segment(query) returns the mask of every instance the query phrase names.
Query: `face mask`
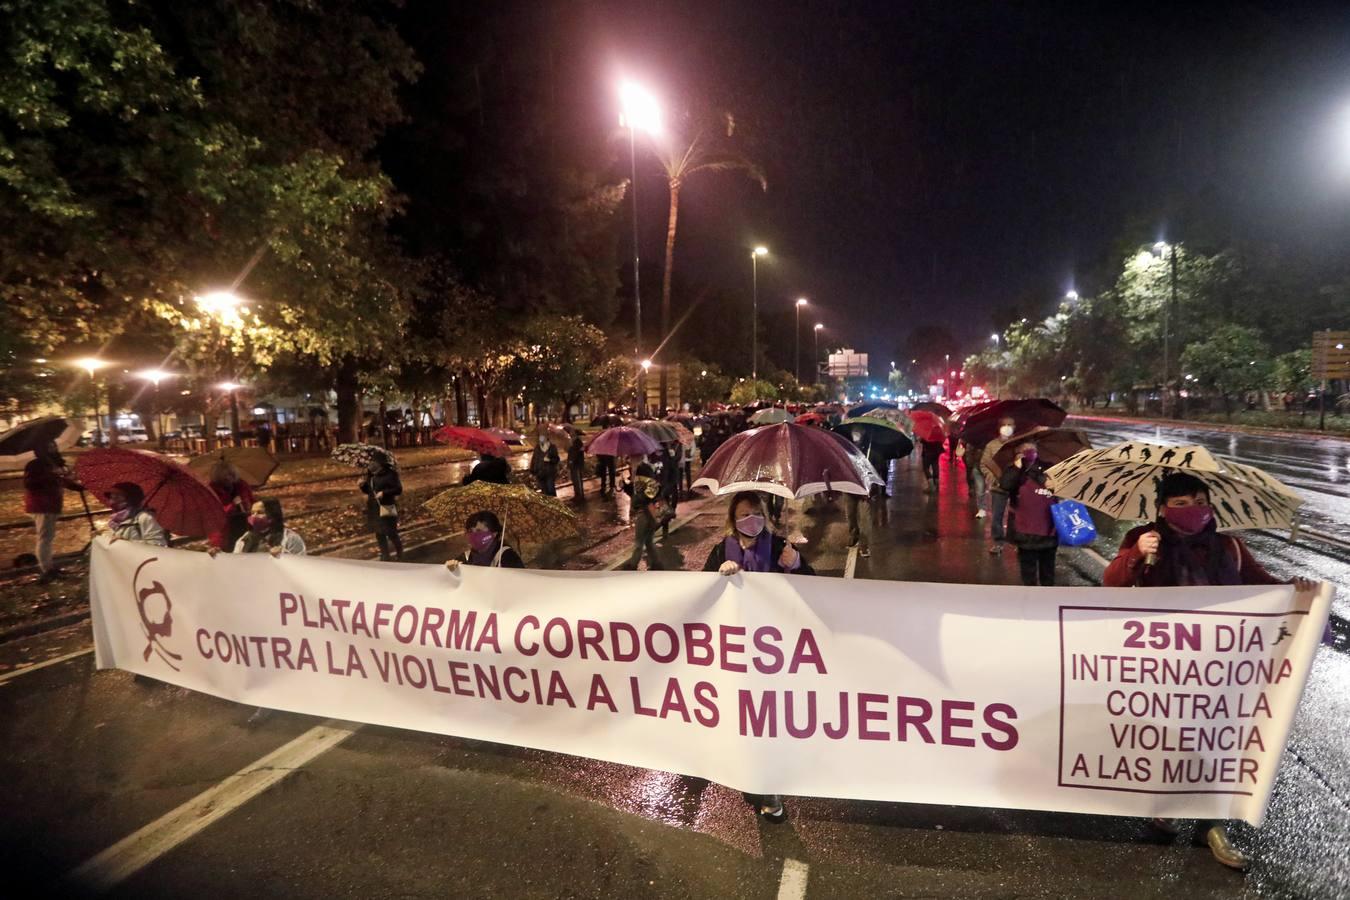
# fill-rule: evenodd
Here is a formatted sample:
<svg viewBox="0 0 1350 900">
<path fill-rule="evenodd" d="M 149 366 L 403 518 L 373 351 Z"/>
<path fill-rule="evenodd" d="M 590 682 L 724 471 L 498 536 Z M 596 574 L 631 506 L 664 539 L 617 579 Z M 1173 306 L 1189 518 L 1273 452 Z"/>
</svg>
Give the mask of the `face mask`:
<svg viewBox="0 0 1350 900">
<path fill-rule="evenodd" d="M 475 531 L 468 532 L 468 541 L 473 550 L 481 552 L 487 550 L 492 546 L 496 539 L 496 535 L 490 531 Z"/>
<path fill-rule="evenodd" d="M 1006 438 L 1011 437 L 1014 432 L 1014 428 L 1011 426 L 1003 426 L 999 428 L 999 433 L 1001 437 Z"/>
<path fill-rule="evenodd" d="M 852 441 L 855 443 L 861 443 L 863 435 L 861 429 L 852 429 L 851 434 Z"/>
<path fill-rule="evenodd" d="M 1022 459 L 1025 466 L 1029 466 L 1035 464 L 1038 459 L 1038 451 L 1033 449 L 1022 452 Z"/>
<path fill-rule="evenodd" d="M 736 520 L 736 528 L 739 533 L 747 537 L 756 537 L 763 531 L 765 524 L 765 516 L 752 514 Z"/>
<path fill-rule="evenodd" d="M 269 516 L 263 515 L 250 515 L 248 518 L 248 523 L 251 529 L 257 532 L 265 532 L 269 531 L 272 525 L 272 520 Z"/>
<path fill-rule="evenodd" d="M 1213 519 L 1213 512 L 1211 507 L 1197 505 L 1184 507 L 1164 507 L 1164 518 L 1173 529 L 1185 535 L 1192 535 L 1197 534 L 1206 528 Z"/>
<path fill-rule="evenodd" d="M 127 501 L 124 497 L 117 496 L 115 497 L 111 496 L 107 498 L 107 503 L 110 509 L 119 512 L 127 509 L 129 505 Z"/>
</svg>

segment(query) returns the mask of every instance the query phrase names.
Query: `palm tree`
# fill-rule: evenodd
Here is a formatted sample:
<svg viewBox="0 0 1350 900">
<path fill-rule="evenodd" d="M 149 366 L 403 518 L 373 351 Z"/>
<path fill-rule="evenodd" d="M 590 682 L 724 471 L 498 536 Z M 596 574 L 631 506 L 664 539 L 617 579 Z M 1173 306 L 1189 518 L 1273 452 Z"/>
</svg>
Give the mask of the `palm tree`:
<svg viewBox="0 0 1350 900">
<path fill-rule="evenodd" d="M 660 149 L 658 155 L 668 181 L 670 202 L 661 300 L 661 340 L 670 343 L 665 349 L 665 360 L 674 359 L 674 342 L 670 330 L 670 315 L 673 260 L 678 218 L 680 190 L 687 179 L 694 175 L 705 172 L 739 172 L 758 182 L 763 190 L 767 190 L 767 180 L 758 165 L 710 137 L 707 128 L 697 130 L 692 139 L 685 141 L 675 134 L 669 145 Z M 668 363 L 660 366 L 659 387 L 660 406 L 664 411 L 668 402 Z M 730 139 L 734 131 L 734 118 L 725 114 L 725 138 Z"/>
</svg>

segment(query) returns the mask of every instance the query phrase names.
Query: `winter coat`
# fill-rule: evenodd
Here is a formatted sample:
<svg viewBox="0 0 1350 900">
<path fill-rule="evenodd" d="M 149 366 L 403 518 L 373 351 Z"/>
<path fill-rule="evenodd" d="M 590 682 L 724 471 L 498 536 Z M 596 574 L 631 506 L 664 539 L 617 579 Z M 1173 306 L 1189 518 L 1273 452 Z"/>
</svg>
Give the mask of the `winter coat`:
<svg viewBox="0 0 1350 900">
<path fill-rule="evenodd" d="M 109 529 L 112 535 L 119 539 L 160 546 L 168 546 L 168 534 L 155 518 L 151 510 L 143 508 L 136 511 L 123 521 L 115 525 L 110 523 Z"/>
<path fill-rule="evenodd" d="M 1259 585 L 1285 583 L 1268 572 L 1252 555 L 1243 541 L 1235 536 L 1210 534 L 1210 530 L 1188 538 L 1171 531 L 1163 519 L 1155 523 L 1142 525 L 1129 531 L 1123 539 L 1117 554 L 1104 573 L 1102 583 L 1106 587 L 1146 586 L 1159 587 L 1220 583 Z M 1140 536 L 1155 529 L 1163 538 L 1158 566 L 1144 566 L 1145 557 L 1137 547 Z M 1168 557 L 1177 555 L 1178 543 L 1186 543 L 1186 554 L 1192 562 L 1194 572 Z M 1211 567 L 1210 555 L 1215 547 L 1228 556 Z M 1217 569 L 1217 575 L 1209 574 Z"/>
<path fill-rule="evenodd" d="M 360 484 L 360 488 L 367 496 L 367 519 L 378 522 L 380 516 L 380 505 L 394 504 L 403 491 L 401 480 L 397 471 L 389 466 L 372 475 L 368 475 Z"/>
<path fill-rule="evenodd" d="M 35 458 L 27 463 L 23 471 L 24 511 L 31 514 L 58 514 L 62 511 L 65 488 L 75 488 L 76 483 L 68 477 L 52 462 L 43 458 Z"/>
<path fill-rule="evenodd" d="M 541 481 L 547 478 L 555 478 L 559 467 L 560 458 L 557 448 L 550 442 L 545 449 L 536 447 L 532 453 L 530 463 L 530 472 Z"/>
<path fill-rule="evenodd" d="M 1019 548 L 1031 550 L 1049 549 L 1058 545 L 1058 538 L 1050 508 L 1057 500 L 1045 484 L 1044 469 L 1037 464 L 1029 468 L 1012 466 L 1002 475 L 1000 487 L 1010 495 L 1009 539 Z"/>
<path fill-rule="evenodd" d="M 510 483 L 510 467 L 505 457 L 487 456 L 480 460 L 463 480 L 464 486 L 479 481 L 490 483 L 505 484 Z"/>
<path fill-rule="evenodd" d="M 712 548 L 703 568 L 704 572 L 717 571 L 727 559 L 726 552 L 725 540 L 719 540 Z M 781 574 L 782 570 L 778 561 L 784 550 L 786 538 L 776 535 L 771 536 L 769 562 L 771 572 Z M 814 570 L 799 551 L 799 567 L 788 574 L 801 575 L 815 575 Z"/>
<path fill-rule="evenodd" d="M 279 545 L 283 555 L 294 555 L 303 556 L 307 554 L 307 548 L 302 538 L 295 532 L 288 528 L 284 528 Z M 250 536 L 246 534 L 235 543 L 233 553 L 239 554 L 251 552 L 266 552 L 271 549 L 270 542 L 265 540 L 261 542 L 258 547 L 251 551 L 246 548 Z"/>
</svg>

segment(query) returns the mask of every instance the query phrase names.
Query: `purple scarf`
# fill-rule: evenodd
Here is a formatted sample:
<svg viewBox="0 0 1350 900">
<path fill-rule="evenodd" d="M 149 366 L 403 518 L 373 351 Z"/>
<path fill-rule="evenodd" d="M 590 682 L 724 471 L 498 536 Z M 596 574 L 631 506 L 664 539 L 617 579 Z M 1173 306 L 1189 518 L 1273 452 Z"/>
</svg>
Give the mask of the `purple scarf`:
<svg viewBox="0 0 1350 900">
<path fill-rule="evenodd" d="M 743 548 L 735 534 L 725 539 L 724 545 L 726 561 L 737 563 L 744 572 L 772 572 L 771 545 L 771 533 L 766 528 L 757 538 L 753 546 L 747 550 Z"/>
</svg>

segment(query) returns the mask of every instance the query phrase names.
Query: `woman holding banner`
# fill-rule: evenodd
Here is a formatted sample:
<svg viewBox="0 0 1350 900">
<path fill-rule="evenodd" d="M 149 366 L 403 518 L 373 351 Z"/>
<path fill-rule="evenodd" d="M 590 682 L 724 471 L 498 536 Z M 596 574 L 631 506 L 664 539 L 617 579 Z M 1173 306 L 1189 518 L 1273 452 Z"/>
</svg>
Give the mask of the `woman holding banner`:
<svg viewBox="0 0 1350 900">
<path fill-rule="evenodd" d="M 1102 584 L 1107 587 L 1171 587 L 1285 583 L 1273 576 L 1255 559 L 1240 538 L 1218 534 L 1206 483 L 1192 474 L 1173 471 L 1159 481 L 1157 497 L 1158 519 L 1153 523 L 1137 527 L 1126 534 L 1115 557 L 1104 574 Z M 1203 821 L 1196 824 L 1194 836 L 1205 841 L 1217 861 L 1234 869 L 1247 869 L 1250 858 L 1231 843 L 1226 822 Z M 1173 837 L 1180 832 L 1180 820 L 1156 818 L 1151 821 L 1155 828 Z M 1293 582 L 1300 591 L 1316 589 L 1315 582 L 1296 577 Z"/>
<path fill-rule="evenodd" d="M 759 572 L 802 575 L 815 575 L 814 571 L 797 549 L 784 538 L 771 532 L 767 527 L 766 509 L 761 493 L 752 491 L 742 491 L 734 495 L 729 506 L 724 539 L 713 546 L 704 566 L 706 572 L 716 571 L 725 576 L 733 576 L 741 572 Z M 766 821 L 777 823 L 786 821 L 786 812 L 781 795 L 742 794 Z"/>
<path fill-rule="evenodd" d="M 460 559 L 450 559 L 445 563 L 447 570 L 456 571 L 462 563 L 473 566 L 515 568 L 526 568 L 517 551 L 503 542 L 503 526 L 497 515 L 489 511 L 480 511 L 470 516 L 465 523 L 465 533 L 469 548 Z"/>
</svg>

